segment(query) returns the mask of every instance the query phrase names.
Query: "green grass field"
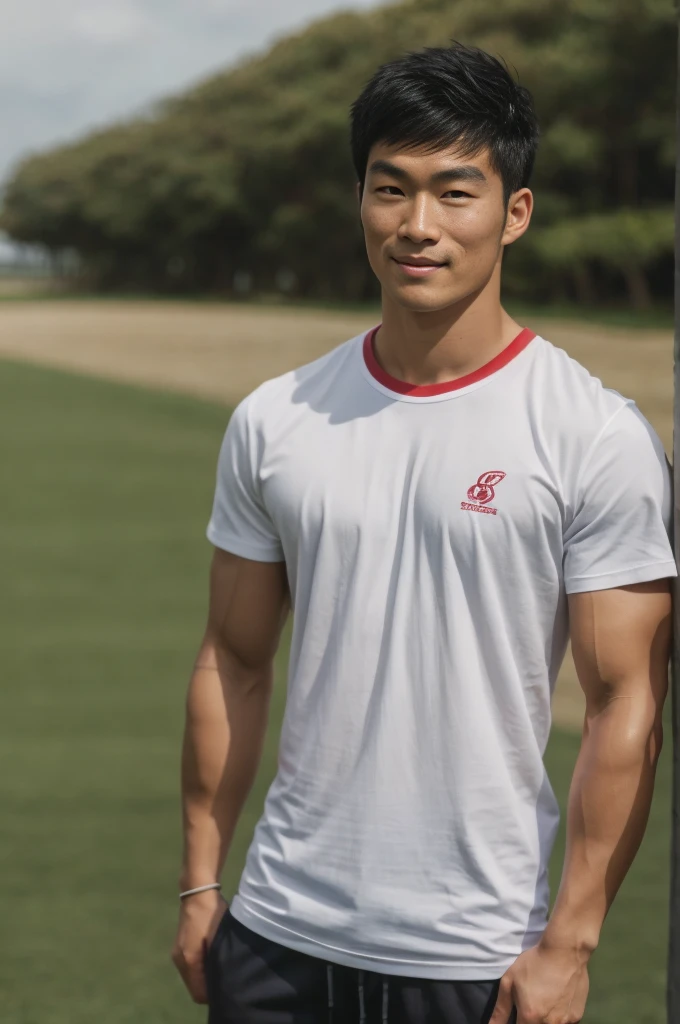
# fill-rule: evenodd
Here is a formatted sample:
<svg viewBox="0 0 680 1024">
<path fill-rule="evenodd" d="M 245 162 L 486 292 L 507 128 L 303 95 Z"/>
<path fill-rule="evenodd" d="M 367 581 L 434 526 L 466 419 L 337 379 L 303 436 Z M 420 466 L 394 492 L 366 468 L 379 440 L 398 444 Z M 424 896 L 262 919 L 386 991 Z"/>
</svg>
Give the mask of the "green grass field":
<svg viewBox="0 0 680 1024">
<path fill-rule="evenodd" d="M 205 614 L 205 579 L 210 550 L 203 534 L 212 496 L 215 460 L 227 416 L 223 407 L 10 363 L 0 366 L 0 442 L 5 475 L 0 541 L 4 599 L 1 616 L 4 688 L 0 744 L 0 798 L 4 809 L 0 861 L 1 896 L 0 1021 L 4 1024 L 187 1024 L 205 1017 L 185 996 L 168 958 L 176 915 L 176 884 L 179 866 L 178 757 L 184 690 Z M 611 916 L 593 966 L 593 992 L 586 1020 L 592 1024 L 659 1024 L 663 1022 L 670 795 L 668 750 L 661 765 L 654 812 L 644 847 Z M 248 839 L 275 763 L 275 733 L 283 702 L 285 655 L 282 651 L 267 756 L 226 872 L 227 890 L 235 885 Z M 578 744 L 577 736 L 555 732 L 548 755 L 550 775 L 563 803 Z"/>
</svg>

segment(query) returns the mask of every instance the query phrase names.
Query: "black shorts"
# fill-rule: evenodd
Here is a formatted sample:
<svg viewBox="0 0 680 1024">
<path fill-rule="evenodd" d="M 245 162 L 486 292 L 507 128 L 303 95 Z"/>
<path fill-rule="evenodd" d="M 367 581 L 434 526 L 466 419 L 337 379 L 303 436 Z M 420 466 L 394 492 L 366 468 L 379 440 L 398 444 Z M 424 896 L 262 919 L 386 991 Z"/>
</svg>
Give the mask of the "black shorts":
<svg viewBox="0 0 680 1024">
<path fill-rule="evenodd" d="M 284 947 L 253 932 L 239 922 L 227 911 L 206 955 L 206 971 L 209 1001 L 209 1024 L 487 1024 L 496 1002 L 499 981 L 437 981 L 406 978 L 343 967 Z M 508 1024 L 516 1024 L 514 1013 Z"/>
</svg>

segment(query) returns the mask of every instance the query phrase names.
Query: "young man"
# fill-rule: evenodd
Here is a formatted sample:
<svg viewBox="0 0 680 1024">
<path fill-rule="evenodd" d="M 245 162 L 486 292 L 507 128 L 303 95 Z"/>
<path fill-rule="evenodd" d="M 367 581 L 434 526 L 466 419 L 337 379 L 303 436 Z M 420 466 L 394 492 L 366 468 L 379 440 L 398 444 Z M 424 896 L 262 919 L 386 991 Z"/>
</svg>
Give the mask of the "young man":
<svg viewBox="0 0 680 1024">
<path fill-rule="evenodd" d="M 502 252 L 529 228 L 533 197 L 527 186 L 539 135 L 529 95 L 491 55 L 457 45 L 410 55 L 379 70 L 353 107 L 352 141 L 368 256 L 383 289 L 383 324 L 310 365 L 260 386 L 234 412 L 222 448 L 209 537 L 216 547 L 211 576 L 209 621 L 190 685 L 183 762 L 185 841 L 181 910 L 174 959 L 195 1001 L 209 1002 L 211 1024 L 302 1024 L 386 1021 L 408 1024 L 574 1024 L 582 1018 L 588 989 L 588 963 L 610 905 L 642 838 L 651 799 L 667 679 L 670 609 L 668 578 L 676 574 L 666 528 L 670 506 L 668 469 L 660 443 L 633 403 L 606 389 L 564 353 L 513 321 L 500 304 Z M 547 866 L 558 814 L 542 759 L 549 733 L 551 692 L 569 633 L 588 712 L 570 795 L 567 850 L 561 886 L 549 922 Z M 277 770 L 237 894 L 228 910 L 215 888 L 263 747 L 275 650 L 290 607 L 295 610 L 287 703 Z"/>
</svg>

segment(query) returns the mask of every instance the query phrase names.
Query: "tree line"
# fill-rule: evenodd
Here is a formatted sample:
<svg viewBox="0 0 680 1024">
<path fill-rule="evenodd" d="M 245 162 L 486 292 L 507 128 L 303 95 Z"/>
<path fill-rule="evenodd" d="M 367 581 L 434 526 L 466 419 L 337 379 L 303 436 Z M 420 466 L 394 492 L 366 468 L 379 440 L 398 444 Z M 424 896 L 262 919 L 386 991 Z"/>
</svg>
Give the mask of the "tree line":
<svg viewBox="0 0 680 1024">
<path fill-rule="evenodd" d="M 532 230 L 508 254 L 505 285 L 510 295 L 533 301 L 628 302 L 639 308 L 671 297 L 672 283 L 674 154 L 675 12 L 670 0 L 410 0 L 366 12 L 338 14 L 276 43 L 267 53 L 243 62 L 140 117 L 30 158 L 17 168 L 4 190 L 0 225 L 16 240 L 41 243 L 54 253 L 77 252 L 84 283 L 93 288 L 217 294 L 284 293 L 326 300 L 364 301 L 378 294 L 364 255 L 348 142 L 348 107 L 378 65 L 406 51 L 458 39 L 502 56 L 534 95 L 543 133 L 533 183 L 537 205 Z"/>
</svg>

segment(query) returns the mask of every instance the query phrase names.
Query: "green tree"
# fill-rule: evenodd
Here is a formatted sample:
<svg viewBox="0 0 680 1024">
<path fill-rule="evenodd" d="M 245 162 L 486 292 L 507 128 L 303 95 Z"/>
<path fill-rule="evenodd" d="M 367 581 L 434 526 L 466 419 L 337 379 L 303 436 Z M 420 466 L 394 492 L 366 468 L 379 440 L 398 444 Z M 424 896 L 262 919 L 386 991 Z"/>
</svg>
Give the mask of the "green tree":
<svg viewBox="0 0 680 1024">
<path fill-rule="evenodd" d="M 675 38 L 673 0 L 496 0 L 408 0 L 365 13 L 347 13 L 328 18 L 158 107 L 153 116 L 117 126 L 29 160 L 19 167 L 5 191 L 2 225 L 16 239 L 41 242 L 52 249 L 75 248 L 82 256 L 90 284 L 106 287 L 231 291 L 236 274 L 249 272 L 259 290 L 270 291 L 285 276 L 302 295 L 351 299 L 376 295 L 376 286 L 364 258 L 348 144 L 347 118 L 350 103 L 379 64 L 408 50 L 460 39 L 502 56 L 534 94 L 544 135 L 535 172 L 536 212 L 533 230 L 508 255 L 507 290 L 534 299 L 610 300 L 625 295 L 638 307 L 671 294 Z"/>
</svg>

